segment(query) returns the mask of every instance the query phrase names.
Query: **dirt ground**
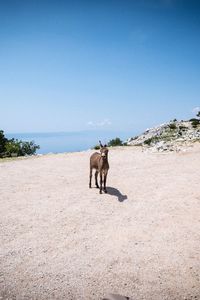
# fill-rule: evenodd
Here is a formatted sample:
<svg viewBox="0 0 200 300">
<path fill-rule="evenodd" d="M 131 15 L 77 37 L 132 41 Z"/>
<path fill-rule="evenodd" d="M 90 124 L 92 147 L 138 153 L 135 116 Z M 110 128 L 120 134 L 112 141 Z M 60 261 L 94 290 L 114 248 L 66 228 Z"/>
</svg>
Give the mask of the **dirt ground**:
<svg viewBox="0 0 200 300">
<path fill-rule="evenodd" d="M 200 299 L 200 145 L 199 144 L 184 152 L 163 154 L 147 153 L 136 147 L 126 147 L 109 150 L 110 169 L 108 176 L 108 194 L 100 195 L 97 188 L 88 189 L 90 151 L 75 153 L 48 155 L 0 163 L 0 203 L 1 207 L 0 224 L 0 299 L 56 299 L 79 300 L 101 299 L 109 293 L 117 293 L 131 297 L 136 300 Z"/>
</svg>

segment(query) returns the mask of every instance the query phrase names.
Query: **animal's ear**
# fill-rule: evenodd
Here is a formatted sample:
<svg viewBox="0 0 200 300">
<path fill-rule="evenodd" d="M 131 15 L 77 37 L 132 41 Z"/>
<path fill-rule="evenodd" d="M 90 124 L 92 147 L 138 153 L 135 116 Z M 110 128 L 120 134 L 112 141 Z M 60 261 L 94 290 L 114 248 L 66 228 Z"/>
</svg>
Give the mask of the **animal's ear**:
<svg viewBox="0 0 200 300">
<path fill-rule="evenodd" d="M 103 146 L 100 140 L 99 142 L 101 149 Z"/>
</svg>

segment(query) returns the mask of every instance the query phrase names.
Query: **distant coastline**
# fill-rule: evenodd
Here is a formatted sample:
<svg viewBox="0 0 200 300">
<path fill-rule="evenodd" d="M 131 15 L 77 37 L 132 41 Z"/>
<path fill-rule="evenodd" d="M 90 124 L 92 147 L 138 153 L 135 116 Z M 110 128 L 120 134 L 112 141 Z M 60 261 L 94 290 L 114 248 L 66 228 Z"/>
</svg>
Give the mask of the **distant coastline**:
<svg viewBox="0 0 200 300">
<path fill-rule="evenodd" d="M 106 143 L 112 138 L 119 137 L 123 140 L 125 140 L 129 137 L 133 135 L 133 131 L 128 132 L 112 131 L 105 131 L 90 130 L 86 131 L 64 132 L 49 132 L 15 133 L 5 133 L 5 136 L 10 139 L 13 138 L 21 140 L 29 141 L 34 140 L 36 144 L 40 145 L 40 149 L 36 153 L 38 154 L 57 153 L 68 152 L 74 152 L 83 151 L 91 148 L 98 143 L 99 139 Z"/>
</svg>

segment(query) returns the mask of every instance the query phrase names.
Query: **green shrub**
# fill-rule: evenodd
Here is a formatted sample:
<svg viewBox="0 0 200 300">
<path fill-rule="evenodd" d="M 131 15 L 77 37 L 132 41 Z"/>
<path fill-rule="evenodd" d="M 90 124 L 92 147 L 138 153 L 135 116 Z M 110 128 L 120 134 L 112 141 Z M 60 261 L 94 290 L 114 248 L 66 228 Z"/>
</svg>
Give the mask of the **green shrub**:
<svg viewBox="0 0 200 300">
<path fill-rule="evenodd" d="M 144 144 L 149 145 L 149 146 L 153 143 L 155 143 L 161 140 L 160 139 L 159 137 L 150 137 L 152 138 L 148 138 L 148 139 L 144 141 Z"/>
<path fill-rule="evenodd" d="M 92 148 L 95 150 L 99 150 L 100 148 L 100 146 L 98 145 L 96 145 Z"/>
<path fill-rule="evenodd" d="M 192 127 L 195 128 L 197 128 L 198 125 L 194 123 L 192 123 Z"/>
<path fill-rule="evenodd" d="M 180 124 L 179 129 L 184 131 L 188 128 L 185 126 L 181 125 Z"/>
<path fill-rule="evenodd" d="M 21 141 L 20 145 L 21 147 L 21 152 L 22 156 L 27 155 L 32 155 L 36 153 L 37 149 L 40 149 L 39 145 L 36 145 L 34 141 L 26 142 L 28 141 Z"/>
<path fill-rule="evenodd" d="M 169 127 L 171 130 L 175 130 L 177 128 L 175 123 L 171 123 L 170 125 L 169 123 Z"/>
<path fill-rule="evenodd" d="M 123 144 L 123 142 L 119 139 L 121 138 L 116 137 L 118 138 L 113 139 L 108 142 L 108 146 L 110 147 L 111 146 L 122 146 Z"/>
<path fill-rule="evenodd" d="M 113 139 L 108 142 L 108 147 L 120 146 L 124 146 L 122 145 L 126 146 L 127 144 L 128 143 L 124 143 L 119 139 L 121 138 L 116 137 L 118 138 Z M 95 150 L 99 150 L 100 148 L 100 147 L 98 144 L 94 146 L 93 149 Z"/>
<path fill-rule="evenodd" d="M 5 146 L 7 141 L 8 141 L 6 137 L 5 139 L 4 133 L 1 129 L 0 132 L 0 156 L 2 156 L 5 151 Z"/>
<path fill-rule="evenodd" d="M 190 120 L 193 128 L 195 128 L 200 124 L 200 120 L 196 119 L 192 119 Z"/>
<path fill-rule="evenodd" d="M 188 121 L 193 122 L 198 122 L 200 121 L 196 118 L 192 118 Z"/>
<path fill-rule="evenodd" d="M 12 139 L 8 141 L 5 146 L 5 150 L 6 156 L 19 156 L 32 155 L 36 153 L 36 150 L 40 148 L 39 146 L 34 143 L 34 141 L 30 141 L 30 142 Z"/>
<path fill-rule="evenodd" d="M 151 146 L 150 145 L 152 142 L 153 138 L 150 138 L 146 140 L 145 139 L 144 144 Z"/>
<path fill-rule="evenodd" d="M 10 140 L 6 143 L 5 148 L 5 152 L 6 156 L 10 157 L 13 156 L 21 156 L 21 152 L 20 141 L 12 139 L 13 140 Z"/>
<path fill-rule="evenodd" d="M 4 136 L 4 133 L 1 129 L 0 134 L 0 157 L 5 157 L 20 156 L 31 155 L 36 153 L 36 150 L 40 148 L 38 144 L 37 146 L 34 141 L 26 142 L 28 141 L 23 141 L 15 139 L 14 138 L 9 140 Z"/>
</svg>

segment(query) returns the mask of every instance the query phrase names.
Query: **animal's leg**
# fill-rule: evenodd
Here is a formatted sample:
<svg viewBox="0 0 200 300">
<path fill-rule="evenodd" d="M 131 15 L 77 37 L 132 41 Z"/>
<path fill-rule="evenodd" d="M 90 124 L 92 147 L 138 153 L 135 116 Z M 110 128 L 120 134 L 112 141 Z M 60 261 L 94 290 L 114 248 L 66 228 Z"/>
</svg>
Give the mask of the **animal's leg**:
<svg viewBox="0 0 200 300">
<path fill-rule="evenodd" d="M 98 171 L 96 171 L 95 174 L 95 183 L 97 188 L 99 188 L 98 181 Z"/>
<path fill-rule="evenodd" d="M 106 185 L 107 175 L 107 171 L 104 175 L 104 192 L 107 193 Z"/>
<path fill-rule="evenodd" d="M 100 172 L 100 194 L 102 194 L 102 172 Z"/>
<path fill-rule="evenodd" d="M 90 172 L 89 181 L 89 188 L 91 188 L 91 184 L 92 176 L 92 168 L 90 168 Z"/>
</svg>

